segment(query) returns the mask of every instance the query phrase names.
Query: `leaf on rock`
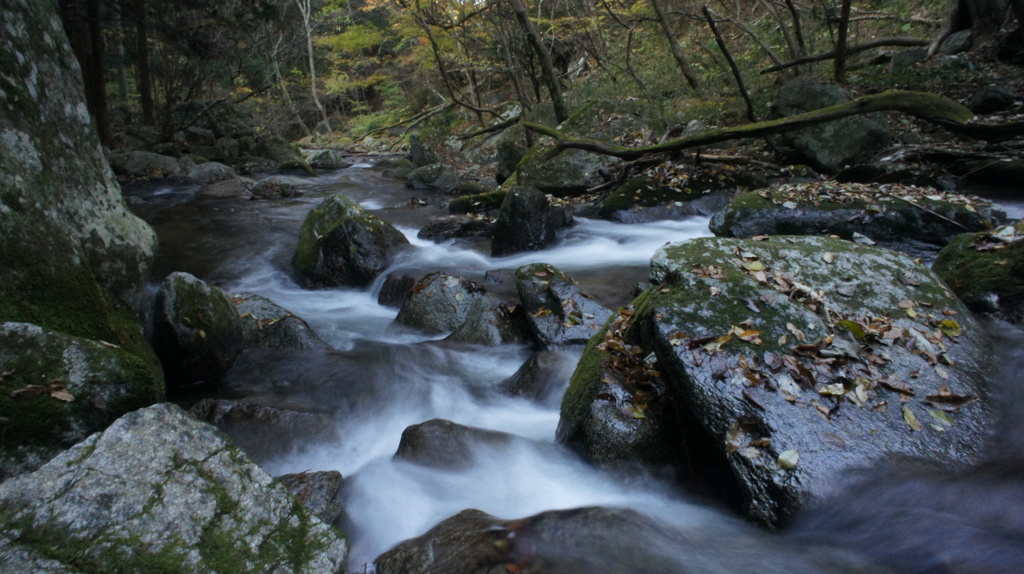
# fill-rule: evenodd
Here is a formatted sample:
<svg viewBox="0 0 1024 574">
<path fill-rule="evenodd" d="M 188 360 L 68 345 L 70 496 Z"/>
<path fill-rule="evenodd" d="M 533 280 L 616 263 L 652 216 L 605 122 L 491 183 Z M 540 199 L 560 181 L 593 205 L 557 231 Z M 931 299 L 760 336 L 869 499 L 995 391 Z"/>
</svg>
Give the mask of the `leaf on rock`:
<svg viewBox="0 0 1024 574">
<path fill-rule="evenodd" d="M 50 395 L 53 398 L 65 402 L 71 402 L 75 400 L 75 398 L 72 394 L 67 391 L 62 389 L 63 390 L 56 390 L 51 392 Z"/>
<path fill-rule="evenodd" d="M 534 317 L 538 318 L 542 318 L 551 315 L 552 311 L 545 307 L 540 308 L 535 314 L 534 312 Z"/>
<path fill-rule="evenodd" d="M 930 409 L 929 414 L 935 422 L 929 426 L 940 431 L 945 431 L 953 426 L 954 419 L 946 411 Z"/>
<path fill-rule="evenodd" d="M 704 350 L 710 354 L 713 354 L 720 351 L 723 345 L 731 341 L 733 337 L 731 333 L 723 336 L 716 338 L 709 342 L 701 345 Z"/>
<path fill-rule="evenodd" d="M 826 252 L 822 255 L 822 259 L 827 263 L 831 264 L 833 263 L 835 259 L 835 255 L 831 252 Z"/>
<path fill-rule="evenodd" d="M 10 396 L 13 398 L 27 400 L 36 398 L 42 395 L 45 389 L 43 387 L 36 385 L 28 385 L 22 388 L 11 391 Z"/>
<path fill-rule="evenodd" d="M 879 385 L 891 391 L 902 394 L 913 396 L 915 393 L 912 387 L 908 384 L 898 379 L 894 376 L 889 377 L 878 381 Z"/>
<path fill-rule="evenodd" d="M 752 272 L 763 271 L 765 266 L 762 262 L 758 261 L 744 261 L 742 264 L 745 269 Z"/>
<path fill-rule="evenodd" d="M 858 339 L 862 341 L 867 339 L 867 337 L 863 327 L 859 324 L 850 320 L 843 320 L 836 323 L 836 326 L 842 327 L 849 331 Z"/>
<path fill-rule="evenodd" d="M 784 470 L 791 470 L 796 467 L 799 461 L 799 454 L 797 450 L 787 450 L 778 455 L 777 463 L 778 467 Z"/>
<path fill-rule="evenodd" d="M 804 333 L 792 323 L 787 323 L 786 326 L 787 330 L 796 337 L 798 341 L 802 343 L 806 341 L 806 337 Z"/>
<path fill-rule="evenodd" d="M 918 419 L 916 415 L 908 405 L 903 405 L 902 409 L 903 417 L 909 426 L 915 431 L 920 432 L 924 430 L 924 427 Z"/>
<path fill-rule="evenodd" d="M 953 337 L 958 337 L 963 333 L 958 322 L 952 319 L 946 319 L 938 322 L 938 327 L 946 336 Z"/>
</svg>

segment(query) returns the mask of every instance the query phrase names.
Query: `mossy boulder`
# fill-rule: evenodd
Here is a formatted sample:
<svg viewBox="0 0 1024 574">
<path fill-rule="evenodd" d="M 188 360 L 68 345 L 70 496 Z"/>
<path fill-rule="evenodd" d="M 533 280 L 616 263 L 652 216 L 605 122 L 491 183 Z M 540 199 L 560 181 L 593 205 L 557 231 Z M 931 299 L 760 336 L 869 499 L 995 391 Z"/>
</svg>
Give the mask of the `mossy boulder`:
<svg viewBox="0 0 1024 574">
<path fill-rule="evenodd" d="M 352 164 L 346 161 L 344 154 L 337 150 L 323 149 L 325 150 L 315 150 L 305 157 L 307 162 L 313 169 L 342 169 L 350 167 Z"/>
<path fill-rule="evenodd" d="M 542 346 L 583 345 L 594 336 L 611 315 L 611 311 L 599 304 L 570 277 L 552 265 L 536 262 L 516 269 L 516 287 L 530 327 L 536 339 Z"/>
<path fill-rule="evenodd" d="M 300 230 L 299 239 L 294 263 L 307 287 L 366 286 L 385 269 L 394 255 L 409 244 L 405 236 L 388 223 L 369 213 L 343 195 L 337 194 L 326 199 L 308 214 Z"/>
<path fill-rule="evenodd" d="M 482 237 L 491 238 L 494 223 L 485 218 L 466 215 L 455 215 L 433 220 L 421 228 L 417 235 L 421 239 L 427 239 L 439 243 L 459 238 Z"/>
<path fill-rule="evenodd" d="M 635 223 L 669 219 L 676 220 L 695 215 L 707 215 L 719 211 L 727 205 L 734 193 L 726 191 L 722 185 L 717 191 L 709 192 L 709 188 L 703 186 L 691 188 L 688 181 L 686 189 L 678 189 L 665 185 L 654 179 L 643 177 L 637 177 L 631 179 L 611 192 L 599 205 L 598 215 L 603 218 L 624 223 Z"/>
<path fill-rule="evenodd" d="M 274 175 L 261 180 L 254 184 L 251 191 L 253 200 L 260 200 L 284 198 L 296 197 L 304 192 L 304 188 L 310 185 L 308 181 L 294 176 Z"/>
<path fill-rule="evenodd" d="M 489 299 L 485 288 L 477 282 L 456 276 L 450 276 L 442 272 L 436 272 L 427 275 L 417 282 L 406 297 L 395 319 L 397 323 L 417 329 L 427 333 L 436 334 L 454 331 L 464 322 L 477 301 Z"/>
<path fill-rule="evenodd" d="M 848 240 L 859 234 L 884 245 L 901 251 L 925 248 L 935 250 L 966 230 L 984 230 L 1006 217 L 1004 212 L 988 201 L 972 196 L 926 188 L 891 184 L 874 185 L 818 181 L 794 184 L 779 184 L 766 189 L 741 194 L 731 201 L 727 208 L 713 217 L 709 228 L 718 236 L 746 238 L 762 235 L 835 235 Z"/>
<path fill-rule="evenodd" d="M 220 289 L 187 273 L 177 272 L 168 276 L 162 283 L 154 301 L 153 324 L 153 346 L 163 366 L 168 388 L 177 389 L 196 383 L 216 383 L 232 366 L 242 351 L 244 341 L 241 319 L 230 297 Z"/>
<path fill-rule="evenodd" d="M 455 169 L 445 163 L 433 163 L 412 170 L 406 177 L 405 183 L 406 187 L 414 189 L 425 189 L 438 190 L 445 193 L 453 193 L 459 185 L 459 178 Z"/>
<path fill-rule="evenodd" d="M 1024 223 L 1018 222 L 1012 226 L 1005 226 L 992 231 L 958 236 L 940 251 L 932 267 L 933 271 L 943 279 L 970 309 L 981 312 L 993 313 L 1004 319 L 1014 323 L 1024 322 Z"/>
<path fill-rule="evenodd" d="M 779 139 L 792 153 L 794 163 L 806 163 L 823 173 L 836 173 L 845 166 L 865 162 L 889 145 L 891 134 L 883 114 L 867 114 L 848 117 L 781 135 Z M 822 81 L 814 76 L 806 75 L 791 80 L 781 87 L 772 104 L 771 111 L 773 118 L 782 118 L 846 102 L 853 98 L 838 85 Z"/>
<path fill-rule="evenodd" d="M 0 479 L 36 468 L 56 454 L 106 426 L 123 414 L 161 401 L 164 393 L 163 379 L 150 363 L 112 344 L 76 337 L 29 324 L 8 322 L 0 324 L 0 410 L 3 414 L 2 430 L 4 438 L 0 460 Z"/>
<path fill-rule="evenodd" d="M 111 154 L 110 159 L 110 165 L 115 174 L 128 178 L 143 179 L 161 179 L 184 175 L 176 157 L 146 151 L 130 150 Z"/>
<path fill-rule="evenodd" d="M 404 180 L 408 175 L 412 171 L 418 167 L 408 157 L 391 157 L 378 160 L 373 167 L 383 170 L 385 174 L 395 178 Z"/>
<path fill-rule="evenodd" d="M 286 474 L 274 478 L 295 495 L 297 499 L 319 519 L 326 524 L 333 524 L 338 522 L 344 511 L 340 497 L 344 479 L 341 473 L 337 471 L 318 471 Z"/>
<path fill-rule="evenodd" d="M 195 420 L 175 405 L 164 403 L 125 415 L 104 431 L 93 435 L 34 472 L 0 484 L 0 537 L 8 539 L 11 546 L 80 572 L 110 571 L 113 566 L 126 571 L 225 573 L 260 572 L 340 572 L 344 567 L 349 545 L 334 529 L 318 520 L 283 485 L 276 482 L 213 427 Z"/>
<path fill-rule="evenodd" d="M 572 223 L 571 209 L 566 205 L 552 205 L 545 194 L 533 187 L 513 186 L 508 191 L 502 203 L 492 231 L 492 256 L 501 256 L 526 251 L 540 251 L 554 242 L 557 229 L 568 226 Z"/>
<path fill-rule="evenodd" d="M 679 408 L 676 422 L 690 454 L 689 467 L 698 468 L 751 519 L 773 527 L 783 523 L 807 502 L 822 498 L 844 470 L 896 455 L 914 456 L 946 463 L 977 460 L 988 418 L 984 375 L 991 366 L 988 335 L 932 271 L 897 253 L 832 238 L 774 237 L 763 241 L 705 238 L 663 246 L 651 259 L 651 288 L 634 301 L 635 314 L 619 338 L 640 348 L 635 356 L 651 357 L 668 398 Z M 598 377 L 575 376 L 562 407 L 561 427 L 578 428 L 603 390 Z M 581 368 L 594 368 L 594 361 L 581 361 Z"/>
<path fill-rule="evenodd" d="M 448 204 L 448 208 L 451 213 L 464 213 L 485 214 L 491 212 L 497 212 L 503 203 L 508 192 L 504 189 L 496 190 L 476 195 L 468 195 L 453 199 Z"/>
</svg>

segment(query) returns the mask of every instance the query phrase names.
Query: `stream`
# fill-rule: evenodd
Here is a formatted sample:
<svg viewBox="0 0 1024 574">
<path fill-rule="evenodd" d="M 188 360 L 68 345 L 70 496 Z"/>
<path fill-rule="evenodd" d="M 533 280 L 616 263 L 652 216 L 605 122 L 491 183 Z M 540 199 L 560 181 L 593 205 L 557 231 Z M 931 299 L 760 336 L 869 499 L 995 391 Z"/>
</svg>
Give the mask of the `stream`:
<svg viewBox="0 0 1024 574">
<path fill-rule="evenodd" d="M 373 559 L 402 540 L 422 534 L 438 522 L 470 507 L 504 518 L 520 518 L 548 510 L 598 505 L 632 508 L 682 528 L 697 525 L 728 531 L 753 530 L 728 512 L 645 469 L 613 474 L 593 469 L 554 444 L 560 401 L 581 349 L 563 349 L 551 353 L 552 381 L 545 398 L 536 402 L 503 394 L 500 386 L 532 353 L 526 346 L 485 347 L 450 343 L 392 324 L 398 310 L 377 304 L 378 292 L 388 272 L 419 276 L 437 270 L 479 281 L 502 299 L 515 300 L 514 284 L 491 282 L 490 277 L 531 262 L 549 262 L 569 274 L 606 306 L 613 309 L 631 301 L 633 286 L 646 278 L 650 256 L 663 243 L 710 235 L 705 218 L 627 225 L 577 217 L 575 226 L 562 231 L 556 244 L 544 251 L 497 258 L 489 256 L 489 243 L 458 240 L 437 244 L 416 238 L 417 231 L 433 217 L 447 215 L 441 195 L 410 190 L 364 163 L 310 180 L 310 190 L 298 198 L 267 201 L 192 201 L 195 185 L 133 184 L 124 186 L 134 212 L 153 225 L 161 240 L 151 290 L 172 271 L 186 271 L 231 293 L 250 291 L 266 297 L 305 320 L 336 352 L 246 351 L 217 393 L 277 407 L 331 412 L 337 420 L 337 437 L 258 461 L 271 475 L 335 469 L 344 475 L 345 527 L 351 543 L 350 572 L 372 571 Z M 291 264 L 299 229 L 307 213 L 326 196 L 340 192 L 399 228 L 413 244 L 369 289 L 304 290 L 293 278 Z M 468 468 L 457 471 L 432 468 L 392 459 L 405 427 L 436 418 L 509 433 L 525 439 L 496 450 L 479 450 Z M 408 200 L 415 195 L 428 203 L 414 207 Z"/>
</svg>

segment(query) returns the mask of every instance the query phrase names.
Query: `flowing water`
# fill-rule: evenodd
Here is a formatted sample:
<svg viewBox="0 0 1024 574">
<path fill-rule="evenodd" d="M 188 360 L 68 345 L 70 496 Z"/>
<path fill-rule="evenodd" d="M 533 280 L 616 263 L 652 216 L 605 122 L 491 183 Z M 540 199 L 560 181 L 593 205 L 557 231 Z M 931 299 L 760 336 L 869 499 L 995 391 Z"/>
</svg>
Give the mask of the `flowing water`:
<svg viewBox="0 0 1024 574">
<path fill-rule="evenodd" d="M 127 187 L 135 211 L 156 228 L 162 244 L 153 278 L 157 281 L 172 271 L 187 271 L 230 292 L 251 291 L 269 298 L 307 321 L 337 352 L 248 351 L 224 383 L 224 392 L 265 404 L 289 408 L 326 410 L 337 415 L 337 439 L 311 444 L 260 462 L 273 475 L 314 470 L 339 470 L 346 478 L 343 495 L 352 550 L 349 567 L 355 572 L 401 540 L 422 534 L 436 523 L 464 509 L 475 508 L 505 518 L 520 518 L 546 510 L 595 505 L 619 506 L 639 510 L 678 526 L 750 530 L 732 517 L 640 470 L 611 476 L 588 467 L 553 445 L 559 402 L 580 351 L 572 349 L 554 353 L 553 388 L 544 401 L 513 398 L 501 391 L 501 385 L 531 354 L 526 346 L 485 347 L 452 344 L 391 324 L 398 311 L 376 303 L 383 277 L 367 289 L 303 290 L 292 276 L 291 263 L 299 228 L 308 211 L 329 194 L 342 193 L 398 227 L 414 246 L 396 260 L 389 272 L 418 276 L 438 270 L 480 281 L 506 299 L 515 298 L 509 284 L 487 283 L 485 274 L 534 262 L 550 263 L 569 273 L 608 307 L 615 308 L 632 300 L 632 287 L 646 277 L 649 257 L 663 243 L 709 235 L 706 218 L 628 225 L 580 218 L 546 251 L 493 259 L 486 244 L 460 240 L 439 244 L 417 239 L 416 233 L 430 218 L 446 214 L 442 197 L 408 190 L 364 164 L 309 181 L 312 189 L 300 198 L 269 201 L 192 202 L 189 186 Z M 392 459 L 405 427 L 436 418 L 511 433 L 524 439 L 497 450 L 478 450 L 470 467 L 458 471 L 430 468 Z M 413 194 L 427 200 L 427 206 L 409 205 Z"/>
</svg>

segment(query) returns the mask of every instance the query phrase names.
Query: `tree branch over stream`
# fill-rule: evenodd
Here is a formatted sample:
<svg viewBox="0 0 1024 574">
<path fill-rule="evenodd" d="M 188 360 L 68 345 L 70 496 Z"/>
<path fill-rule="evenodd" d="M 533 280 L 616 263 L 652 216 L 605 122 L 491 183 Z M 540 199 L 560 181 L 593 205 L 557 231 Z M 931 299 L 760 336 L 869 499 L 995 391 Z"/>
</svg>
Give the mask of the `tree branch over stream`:
<svg viewBox="0 0 1024 574">
<path fill-rule="evenodd" d="M 532 122 L 523 122 L 527 129 L 554 138 L 558 142 L 546 157 L 551 158 L 568 149 L 577 149 L 627 160 L 634 160 L 649 154 L 672 152 L 733 140 L 755 138 L 788 132 L 854 115 L 886 111 L 898 111 L 946 126 L 964 124 L 975 116 L 972 112 L 960 104 L 946 97 L 927 92 L 887 91 L 857 98 L 848 102 L 779 119 L 757 122 L 734 127 L 716 129 L 654 145 L 636 148 L 620 146 L 597 140 L 573 137 L 556 129 Z"/>
</svg>

